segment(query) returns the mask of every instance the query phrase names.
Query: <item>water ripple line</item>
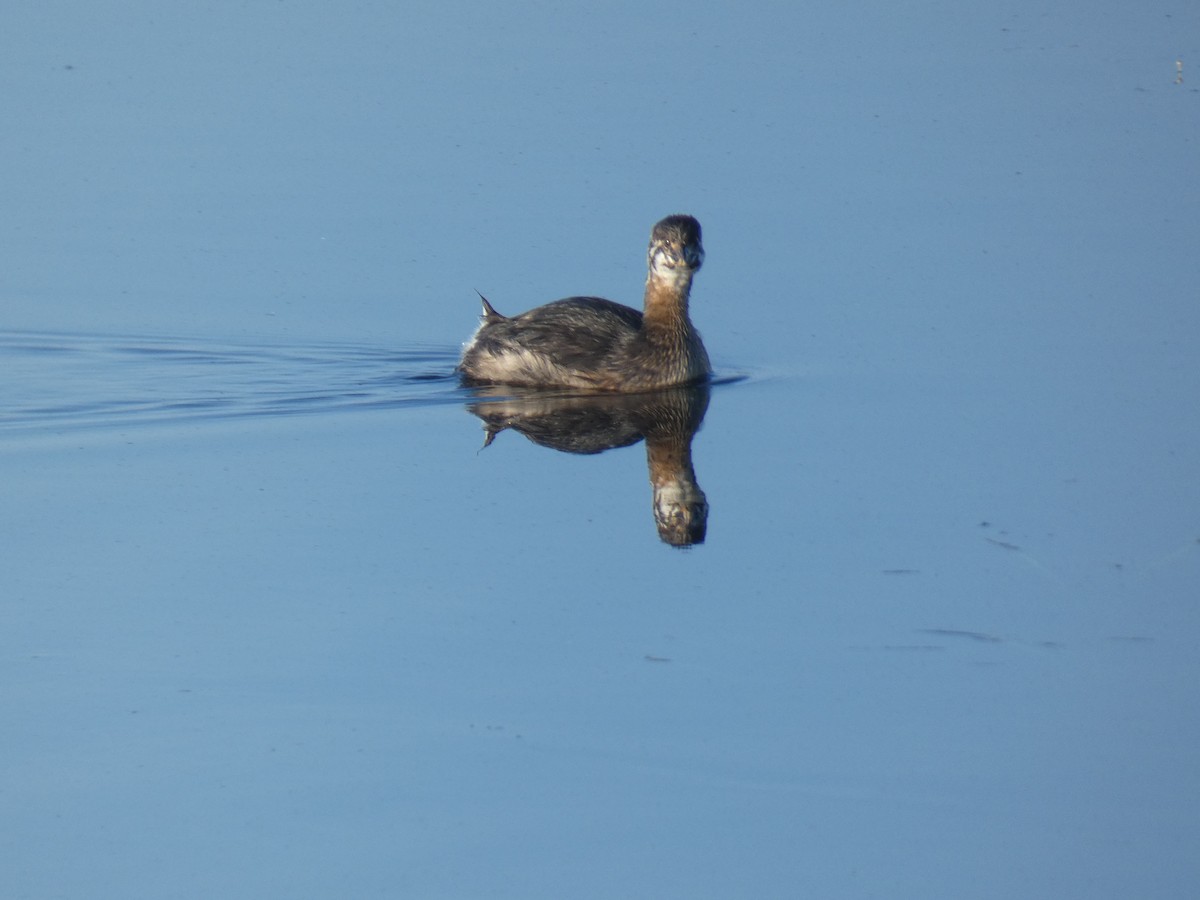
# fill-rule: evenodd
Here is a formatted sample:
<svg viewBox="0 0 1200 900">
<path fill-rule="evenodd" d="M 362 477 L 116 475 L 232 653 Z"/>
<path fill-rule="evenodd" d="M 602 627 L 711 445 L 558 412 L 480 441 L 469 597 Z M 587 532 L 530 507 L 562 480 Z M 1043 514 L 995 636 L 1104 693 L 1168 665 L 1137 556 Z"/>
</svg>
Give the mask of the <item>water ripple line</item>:
<svg viewBox="0 0 1200 900">
<path fill-rule="evenodd" d="M 217 339 L 7 331 L 0 332 L 0 434 L 117 428 L 209 418 L 262 417 L 325 413 L 358 409 L 459 404 L 469 398 L 454 376 L 458 347 L 421 344 L 386 346 L 346 342 L 221 341 Z"/>
</svg>

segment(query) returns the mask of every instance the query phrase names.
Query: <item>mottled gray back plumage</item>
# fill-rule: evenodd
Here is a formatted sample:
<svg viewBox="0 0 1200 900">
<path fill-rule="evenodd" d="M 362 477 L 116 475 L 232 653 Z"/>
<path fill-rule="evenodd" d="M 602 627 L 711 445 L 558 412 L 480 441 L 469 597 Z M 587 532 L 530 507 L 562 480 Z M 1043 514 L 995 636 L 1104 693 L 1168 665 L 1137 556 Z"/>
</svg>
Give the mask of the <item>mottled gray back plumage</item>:
<svg viewBox="0 0 1200 900">
<path fill-rule="evenodd" d="M 561 365 L 575 369 L 594 369 L 604 367 L 613 356 L 626 348 L 635 340 L 642 326 L 642 312 L 602 298 L 586 297 L 573 297 L 547 304 L 517 316 L 493 319 L 489 316 L 476 338 L 475 348 L 482 353 L 501 353 L 518 340 L 526 350 L 552 357 Z"/>
</svg>

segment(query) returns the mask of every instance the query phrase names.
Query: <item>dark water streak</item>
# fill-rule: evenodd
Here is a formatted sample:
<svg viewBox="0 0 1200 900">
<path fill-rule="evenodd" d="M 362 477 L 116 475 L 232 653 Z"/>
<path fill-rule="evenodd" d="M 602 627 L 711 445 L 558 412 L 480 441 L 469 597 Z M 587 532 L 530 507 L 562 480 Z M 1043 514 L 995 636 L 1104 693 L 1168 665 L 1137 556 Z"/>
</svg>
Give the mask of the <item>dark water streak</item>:
<svg viewBox="0 0 1200 900">
<path fill-rule="evenodd" d="M 453 374 L 458 346 L 415 345 L 392 347 L 347 343 L 226 342 L 194 338 L 15 332 L 0 331 L 0 436 L 32 432 L 58 432 L 171 423 L 195 419 L 284 416 L 372 408 L 458 404 L 469 398 Z"/>
</svg>

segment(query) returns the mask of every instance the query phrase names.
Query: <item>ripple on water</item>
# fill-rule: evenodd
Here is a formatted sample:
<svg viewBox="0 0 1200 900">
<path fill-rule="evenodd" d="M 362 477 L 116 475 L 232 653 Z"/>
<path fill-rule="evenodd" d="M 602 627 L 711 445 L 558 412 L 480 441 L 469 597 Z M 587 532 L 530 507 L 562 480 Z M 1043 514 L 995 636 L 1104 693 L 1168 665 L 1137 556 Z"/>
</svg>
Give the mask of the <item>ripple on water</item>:
<svg viewBox="0 0 1200 900">
<path fill-rule="evenodd" d="M 15 332 L 0 331 L 0 352 L 6 375 L 0 384 L 0 433 L 126 427 L 204 418 L 257 417 L 320 413 L 358 408 L 461 403 L 465 396 L 453 373 L 458 347 L 419 345 L 392 347 L 347 343 L 226 342 L 192 338 Z"/>
</svg>

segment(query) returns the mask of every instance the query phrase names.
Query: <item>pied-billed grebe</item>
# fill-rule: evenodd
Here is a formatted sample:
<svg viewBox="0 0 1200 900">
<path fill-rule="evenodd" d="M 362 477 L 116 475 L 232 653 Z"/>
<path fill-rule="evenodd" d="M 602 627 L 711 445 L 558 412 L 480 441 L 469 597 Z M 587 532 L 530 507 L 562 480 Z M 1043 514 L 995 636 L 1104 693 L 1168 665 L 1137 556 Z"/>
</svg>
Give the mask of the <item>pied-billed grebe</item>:
<svg viewBox="0 0 1200 900">
<path fill-rule="evenodd" d="M 712 372 L 701 338 L 689 319 L 688 306 L 692 278 L 704 260 L 700 224 L 689 215 L 672 215 L 655 224 L 650 238 L 643 312 L 599 297 L 574 297 L 547 304 L 511 318 L 497 313 L 484 297 L 482 323 L 466 346 L 458 368 L 466 381 L 544 387 L 574 387 L 610 391 L 642 391 L 705 381 Z"/>
</svg>

